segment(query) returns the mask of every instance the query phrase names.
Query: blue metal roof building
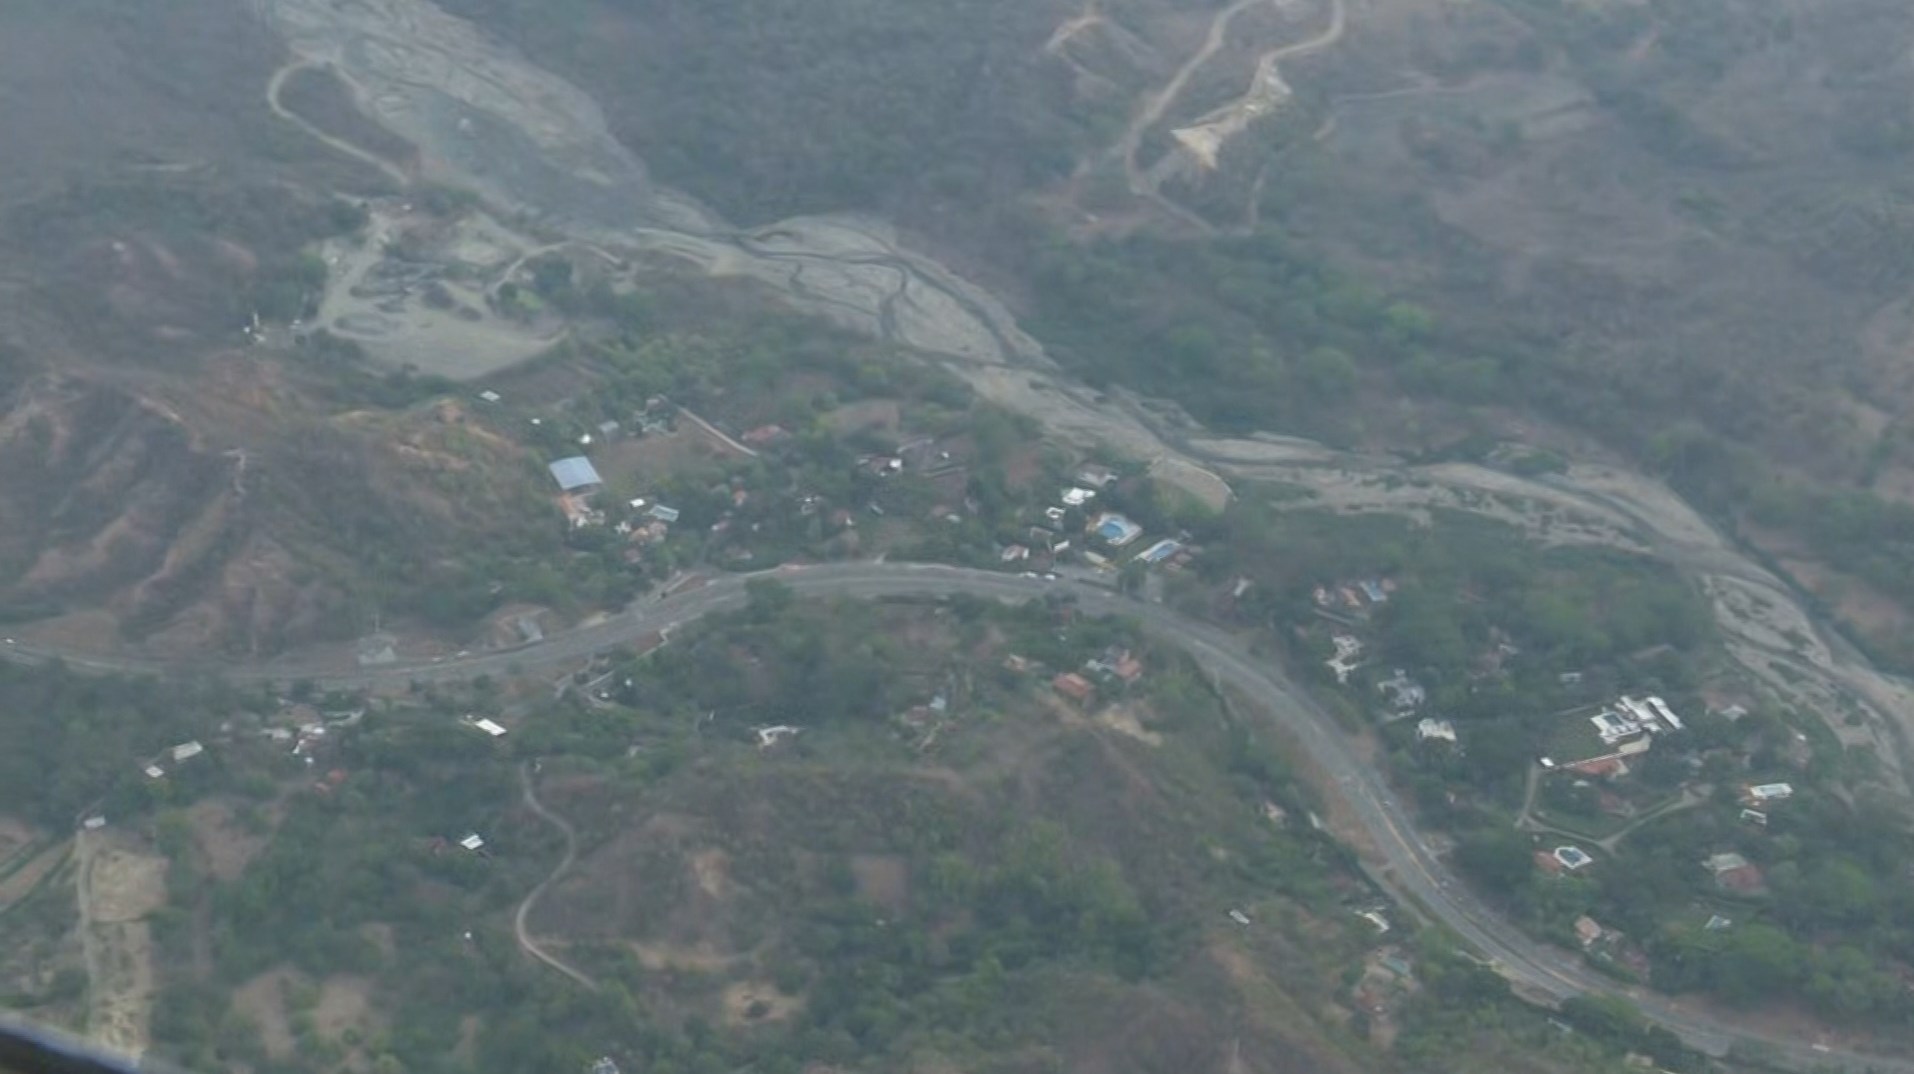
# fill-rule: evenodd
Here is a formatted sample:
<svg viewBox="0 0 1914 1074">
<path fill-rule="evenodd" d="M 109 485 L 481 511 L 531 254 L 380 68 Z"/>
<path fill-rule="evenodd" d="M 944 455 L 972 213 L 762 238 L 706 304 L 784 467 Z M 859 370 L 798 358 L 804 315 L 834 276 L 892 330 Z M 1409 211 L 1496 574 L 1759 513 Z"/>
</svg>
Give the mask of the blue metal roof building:
<svg viewBox="0 0 1914 1074">
<path fill-rule="evenodd" d="M 602 479 L 589 460 L 582 455 L 559 460 L 550 464 L 549 469 L 563 490 L 569 492 L 583 488 L 602 485 Z"/>
</svg>

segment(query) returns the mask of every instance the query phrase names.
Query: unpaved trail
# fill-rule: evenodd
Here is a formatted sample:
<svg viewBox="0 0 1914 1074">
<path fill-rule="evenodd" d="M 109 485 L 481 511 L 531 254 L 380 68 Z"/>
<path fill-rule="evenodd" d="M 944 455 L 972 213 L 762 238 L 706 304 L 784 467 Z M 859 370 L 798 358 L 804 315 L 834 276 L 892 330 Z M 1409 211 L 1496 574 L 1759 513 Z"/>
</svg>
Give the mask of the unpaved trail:
<svg viewBox="0 0 1914 1074">
<path fill-rule="evenodd" d="M 1243 97 L 1197 121 L 1193 128 L 1209 130 L 1207 135 L 1177 141 L 1197 161 L 1207 160 L 1212 167 L 1223 142 L 1246 127 L 1250 120 L 1289 94 L 1277 68 L 1278 62 L 1319 51 L 1340 41 L 1346 31 L 1346 0 L 1332 0 L 1329 25 L 1312 37 L 1265 51 L 1260 57 L 1250 87 Z M 1237 0 L 1214 16 L 1203 44 L 1135 114 L 1108 155 L 1120 160 L 1131 191 L 1140 196 L 1156 196 L 1164 180 L 1175 171 L 1175 167 L 1154 167 L 1147 172 L 1140 170 L 1136 159 L 1145 133 L 1165 116 L 1192 80 L 1216 55 L 1228 39 L 1229 28 L 1239 15 L 1263 2 L 1277 7 L 1276 0 Z"/>
<path fill-rule="evenodd" d="M 595 980 L 551 954 L 531 935 L 527 923 L 529 915 L 549 887 L 563 876 L 575 862 L 577 849 L 576 833 L 569 822 L 543 805 L 537 797 L 533 781 L 528 767 L 522 764 L 519 770 L 523 803 L 539 817 L 559 830 L 564 839 L 565 849 L 562 859 L 549 876 L 532 890 L 517 908 L 514 919 L 514 929 L 517 943 L 526 954 L 590 989 L 595 990 L 599 987 Z"/>
<path fill-rule="evenodd" d="M 1108 154 L 1121 162 L 1133 192 L 1142 193 L 1142 178 L 1139 173 L 1136 160 L 1142 139 L 1149 128 L 1161 120 L 1197 72 L 1207 65 L 1224 44 L 1230 25 L 1241 13 L 1258 4 L 1271 4 L 1274 0 L 1236 0 L 1212 19 L 1203 45 L 1178 68 L 1170 80 L 1155 93 L 1147 97 Z"/>
<path fill-rule="evenodd" d="M 266 92 L 266 102 L 276 116 L 298 127 L 305 133 L 341 154 L 349 156 L 381 171 L 402 188 L 409 186 L 411 179 L 404 171 L 386 159 L 330 134 L 287 108 L 281 102 L 280 95 L 286 81 L 295 73 L 309 69 L 319 69 L 317 65 L 301 60 L 295 60 L 284 65 L 271 76 Z"/>
<path fill-rule="evenodd" d="M 1102 23 L 1104 18 L 1100 10 L 1099 0 L 1086 0 L 1080 12 L 1059 25 L 1042 48 L 1045 54 L 1059 57 L 1068 43 L 1078 35 Z"/>
<path fill-rule="evenodd" d="M 1173 136 L 1190 157 L 1207 169 L 1214 169 L 1224 147 L 1258 119 L 1281 106 L 1293 93 L 1278 69 L 1281 62 L 1318 51 L 1341 41 L 1346 29 L 1346 0 L 1332 0 L 1330 23 L 1324 30 L 1308 39 L 1268 50 L 1260 56 L 1249 86 L 1243 95 L 1203 116 L 1189 126 L 1172 132 Z"/>
</svg>

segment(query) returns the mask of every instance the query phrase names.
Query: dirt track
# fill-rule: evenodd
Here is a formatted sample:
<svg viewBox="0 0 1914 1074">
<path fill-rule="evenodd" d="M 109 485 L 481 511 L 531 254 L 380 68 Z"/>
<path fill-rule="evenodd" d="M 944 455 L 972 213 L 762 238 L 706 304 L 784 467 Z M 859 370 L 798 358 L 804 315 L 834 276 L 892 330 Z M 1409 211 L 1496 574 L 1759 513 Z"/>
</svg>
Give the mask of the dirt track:
<svg viewBox="0 0 1914 1074">
<path fill-rule="evenodd" d="M 565 841 L 564 855 L 551 874 L 531 891 L 518 907 L 514 916 L 514 930 L 518 945 L 526 954 L 590 989 L 596 990 L 598 986 L 595 980 L 548 952 L 530 932 L 527 922 L 530 914 L 546 891 L 569 870 L 576 859 L 576 833 L 568 821 L 545 807 L 539 800 L 528 768 L 521 765 L 519 772 L 524 804 L 539 817 L 559 830 Z"/>
<path fill-rule="evenodd" d="M 402 188 L 409 185 L 409 177 L 398 167 L 381 157 L 328 133 L 285 107 L 280 98 L 284 84 L 295 73 L 316 66 L 307 62 L 295 60 L 283 66 L 272 76 L 266 91 L 266 99 L 269 107 L 276 116 L 299 127 L 303 132 L 338 152 L 351 157 L 379 170 L 395 181 Z"/>
</svg>

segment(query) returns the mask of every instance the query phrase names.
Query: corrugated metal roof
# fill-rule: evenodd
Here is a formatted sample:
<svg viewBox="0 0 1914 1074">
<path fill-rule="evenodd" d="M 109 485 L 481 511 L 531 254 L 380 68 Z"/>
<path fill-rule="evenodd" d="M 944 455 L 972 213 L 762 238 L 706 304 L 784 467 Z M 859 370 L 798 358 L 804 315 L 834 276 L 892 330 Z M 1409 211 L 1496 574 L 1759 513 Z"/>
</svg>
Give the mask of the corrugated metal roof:
<svg viewBox="0 0 1914 1074">
<path fill-rule="evenodd" d="M 559 460 L 550 464 L 549 469 L 564 491 L 570 491 L 592 485 L 599 485 L 603 483 L 601 478 L 588 458 L 581 456 L 576 456 Z"/>
</svg>

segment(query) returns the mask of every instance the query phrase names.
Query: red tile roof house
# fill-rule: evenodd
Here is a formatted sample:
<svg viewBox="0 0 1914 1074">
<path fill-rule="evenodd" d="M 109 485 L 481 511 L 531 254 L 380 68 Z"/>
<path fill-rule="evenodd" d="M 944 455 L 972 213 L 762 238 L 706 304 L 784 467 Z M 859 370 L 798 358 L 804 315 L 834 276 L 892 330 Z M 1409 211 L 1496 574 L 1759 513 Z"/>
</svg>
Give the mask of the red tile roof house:
<svg viewBox="0 0 1914 1074">
<path fill-rule="evenodd" d="M 1075 673 L 1062 673 L 1052 680 L 1052 687 L 1059 693 L 1082 705 L 1095 695 L 1095 687 L 1086 679 Z"/>
</svg>

